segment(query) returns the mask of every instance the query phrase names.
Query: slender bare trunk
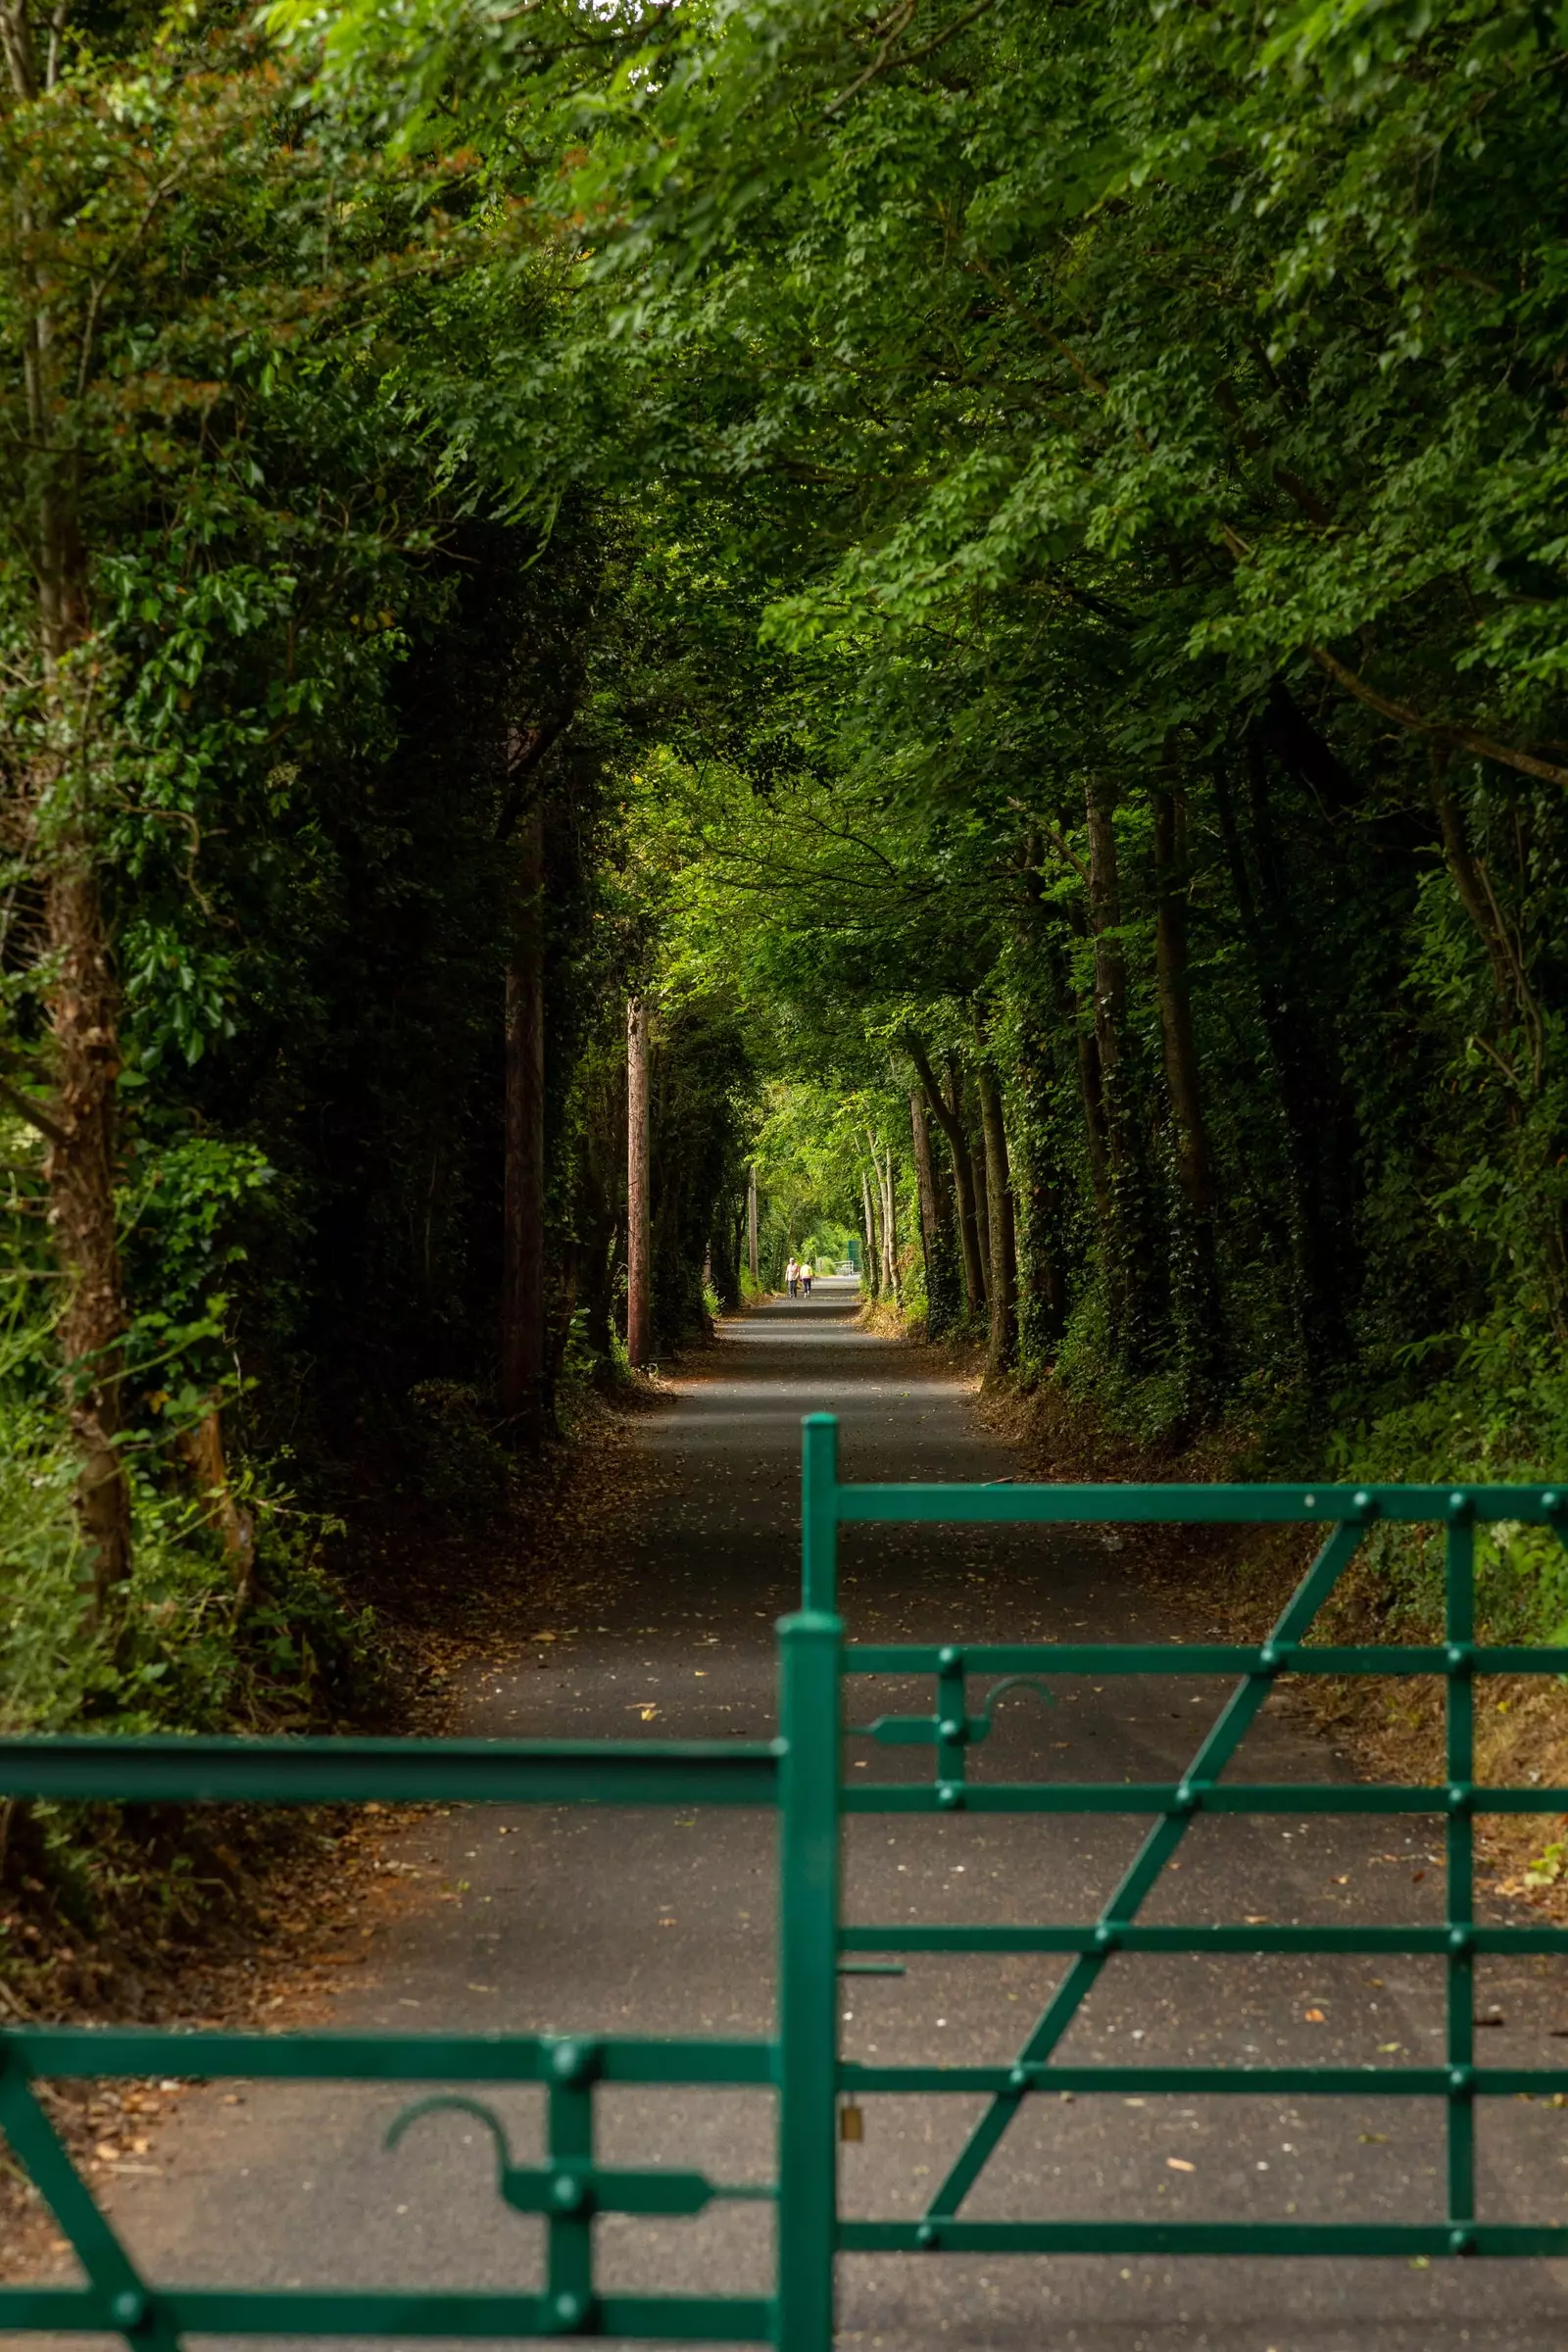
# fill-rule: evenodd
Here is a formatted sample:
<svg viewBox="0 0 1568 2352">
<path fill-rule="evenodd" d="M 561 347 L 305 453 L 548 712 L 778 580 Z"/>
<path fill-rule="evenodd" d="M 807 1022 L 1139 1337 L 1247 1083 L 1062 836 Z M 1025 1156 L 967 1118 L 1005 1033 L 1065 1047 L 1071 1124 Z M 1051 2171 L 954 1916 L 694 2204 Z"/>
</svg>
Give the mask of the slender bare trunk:
<svg viewBox="0 0 1568 2352">
<path fill-rule="evenodd" d="M 862 1166 L 861 1183 L 862 1221 L 866 1253 L 865 1288 L 871 1298 L 879 1298 L 882 1290 L 881 1272 L 868 1177 Z"/>
<path fill-rule="evenodd" d="M 901 1300 L 902 1291 L 898 1258 L 899 1250 L 895 1162 L 890 1147 L 886 1152 L 880 1175 L 883 1210 L 883 1241 L 885 1280 L 895 1303 Z"/>
<path fill-rule="evenodd" d="M 647 1008 L 642 999 L 632 998 L 627 1008 L 627 1156 L 628 1243 L 627 1349 L 629 1362 L 637 1368 L 648 1364 L 652 1354 L 649 1074 Z"/>
<path fill-rule="evenodd" d="M 985 1379 L 988 1383 L 1003 1377 L 1012 1363 L 1016 1343 L 1016 1255 L 1013 1207 L 1002 1098 L 993 1072 L 982 1060 L 977 1071 L 987 1176 L 989 1265 L 989 1338 Z"/>
<path fill-rule="evenodd" d="M 756 1166 L 754 1162 L 748 1170 L 747 1214 L 747 1241 L 749 1269 L 754 1286 L 760 1287 L 759 1209 Z"/>
<path fill-rule="evenodd" d="M 900 1294 L 897 1254 L 898 1250 L 893 1157 L 891 1148 L 884 1154 L 873 1132 L 867 1128 L 866 1138 L 875 1179 L 875 1195 L 880 1227 L 879 1265 L 880 1291 L 897 1300 Z"/>
<path fill-rule="evenodd" d="M 518 922 L 506 978 L 506 1078 L 502 1376 L 502 1407 L 520 1443 L 538 1444 L 546 1428 L 547 1316 L 545 1267 L 545 1058 L 543 921 L 543 815 L 537 802 L 521 821 Z"/>
<path fill-rule="evenodd" d="M 177 1446 L 203 1506 L 202 1520 L 219 1535 L 233 1580 L 237 1607 L 243 1611 L 254 1596 L 256 1577 L 255 1517 L 236 1503 L 228 1475 L 222 1439 L 220 1408 L 215 1397 L 200 1418 L 180 1435 Z"/>
</svg>

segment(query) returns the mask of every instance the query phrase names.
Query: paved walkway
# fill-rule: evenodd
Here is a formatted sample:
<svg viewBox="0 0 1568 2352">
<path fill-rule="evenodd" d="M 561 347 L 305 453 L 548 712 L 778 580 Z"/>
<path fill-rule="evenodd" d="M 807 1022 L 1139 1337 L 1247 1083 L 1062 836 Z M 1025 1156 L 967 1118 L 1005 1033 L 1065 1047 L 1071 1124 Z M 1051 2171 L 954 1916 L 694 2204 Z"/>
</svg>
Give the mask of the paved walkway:
<svg viewBox="0 0 1568 2352">
<path fill-rule="evenodd" d="M 642 1437 L 673 1473 L 655 1518 L 627 1543 L 612 1599 L 546 1656 L 475 1675 L 466 1729 L 487 1734 L 756 1736 L 773 1728 L 772 1622 L 796 1597 L 799 1418 L 818 1405 L 841 1413 L 846 1476 L 1006 1477 L 1016 1464 L 975 1425 L 964 1391 L 910 1350 L 856 1331 L 847 1284 L 730 1325 L 716 1366 Z M 772 2022 L 772 1823 L 761 1816 L 564 1811 L 453 1813 L 406 1834 L 398 1857 L 466 1890 L 409 1919 L 370 1981 L 341 1995 L 344 2025 L 762 2034 Z M 408 2099 L 394 2089 L 255 2084 L 199 2092 L 155 2143 L 160 2173 L 116 2184 L 116 2215 L 153 2275 L 204 2282 L 528 2285 L 539 2279 L 539 2229 L 498 2203 L 485 2134 L 460 2114 L 430 2118 L 386 2154 L 384 2130 Z M 841 2341 L 898 2352 L 1558 2352 L 1568 2338 L 1568 2278 L 1544 2265 L 957 2258 L 846 2258 L 840 2265 Z M 1430 2103 L 1111 2098 L 1029 2102 L 965 2210 L 975 2214 L 1429 2219 L 1441 2211 L 1442 2121 Z M 1421 2058 L 1442 2050 L 1437 1964 L 1143 1957 L 1107 1968 L 1061 2054 L 1085 2061 Z M 1185 1630 L 1121 1574 L 1113 1535 L 860 1530 L 847 1542 L 842 1596 L 853 1636 L 1153 1638 Z M 856 1820 L 848 1842 L 847 1916 L 859 1919 L 1092 1917 L 1140 1833 L 1137 1823 L 992 1818 Z M 1278 1818 L 1198 1825 L 1147 1917 L 1437 1918 L 1442 1895 L 1425 1827 Z M 913 1957 L 904 1978 L 846 1980 L 842 2032 L 847 2056 L 1010 2057 L 1062 1971 L 1059 1960 Z M 1057 1708 L 1005 1707 L 985 1769 L 1147 1780 L 1175 1778 L 1214 1710 L 1218 1687 L 1163 1682 L 1062 1683 Z M 757 2093 L 602 2093 L 602 2152 L 613 2160 L 695 2164 L 723 2180 L 769 2177 L 771 2102 Z M 769 2280 L 768 2210 L 735 2205 L 694 2223 L 601 2224 L 606 2285 L 763 2291 Z M 842 2150 L 845 2211 L 914 2215 L 960 2146 L 979 2101 L 868 2100 L 864 2143 Z M 1492 2101 L 1482 2111 L 1484 2197 L 1494 2218 L 1568 2217 L 1568 2113 Z M 1508 2021 L 1487 2036 L 1489 2060 L 1550 2063 L 1568 2014 L 1561 1983 L 1524 1962 L 1492 1964 L 1481 1992 Z M 1346 1767 L 1283 1708 L 1269 1708 L 1246 1750 L 1262 1779 L 1333 1777 Z M 925 1688 L 860 1685 L 856 1713 L 929 1707 Z M 519 2155 L 538 2150 L 537 2094 L 500 2097 Z"/>
</svg>

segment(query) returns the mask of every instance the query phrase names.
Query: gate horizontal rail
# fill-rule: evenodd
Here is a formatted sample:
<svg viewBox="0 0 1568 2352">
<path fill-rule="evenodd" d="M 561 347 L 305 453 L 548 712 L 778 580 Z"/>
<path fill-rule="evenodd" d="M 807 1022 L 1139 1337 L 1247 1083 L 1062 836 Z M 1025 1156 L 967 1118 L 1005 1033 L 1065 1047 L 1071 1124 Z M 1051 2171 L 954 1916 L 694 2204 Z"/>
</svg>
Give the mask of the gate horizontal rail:
<svg viewBox="0 0 1568 2352">
<path fill-rule="evenodd" d="M 500 1741 L 374 1739 L 45 1738 L 0 1740 L 0 1796 L 63 1801 L 330 1803 L 370 1801 L 440 1802 L 770 1805 L 777 1800 L 779 1742 Z"/>
<path fill-rule="evenodd" d="M 131 2346 L 173 2352 L 183 2333 L 515 2337 L 586 2335 L 771 2343 L 784 2352 L 831 2352 L 837 2252 L 1452 2257 L 1568 2255 L 1568 2227 L 1489 2221 L 1475 2211 L 1476 2103 L 1527 2095 L 1568 2104 L 1568 2068 L 1475 2065 L 1473 1967 L 1488 1954 L 1568 1954 L 1568 1929 L 1475 1920 L 1473 1838 L 1478 1816 L 1568 1812 L 1568 1788 L 1497 1787 L 1476 1777 L 1475 1685 L 1495 1676 L 1568 1676 L 1568 1646 L 1484 1643 L 1475 1629 L 1475 1529 L 1513 1523 L 1546 1527 L 1568 1541 L 1568 1487 L 859 1486 L 839 1481 L 832 1417 L 805 1423 L 802 1612 L 780 1624 L 780 1737 L 768 1742 L 72 1739 L 0 1740 L 0 1795 L 73 1802 L 444 1802 L 774 1807 L 779 1819 L 779 2016 L 770 2039 L 486 2033 L 280 2034 L 14 2025 L 0 2029 L 0 2127 L 77 2251 L 87 2284 L 0 2286 L 0 2328 L 120 2332 Z M 405 2111 L 393 2136 L 431 2108 L 452 2104 L 483 2119 L 496 2141 L 500 2199 L 546 2224 L 545 2286 L 522 2293 L 215 2288 L 148 2283 L 79 2177 L 35 2092 L 40 2080 L 138 2076 L 542 2086 L 548 2115 L 544 2163 L 514 2164 L 498 2118 L 451 2090 Z M 1026 2100 L 1062 2094 L 1427 2098 L 1444 2104 L 1447 2192 L 1442 2219 L 1382 2224 L 1262 2220 L 966 2219 L 960 2208 Z M 846 1646 L 835 1604 L 838 1528 L 874 1523 L 1322 1525 L 1327 1541 L 1266 1641 L 1250 1643 L 864 1643 Z M 1441 2065 L 1071 2065 L 1056 2052 L 1102 1970 L 1145 1954 L 1398 1953 L 1441 1961 L 1447 1994 Z M 844 1923 L 839 1849 L 848 1814 L 1142 1814 L 1151 1823 L 1136 1857 L 1093 1921 Z M 1137 1913 L 1200 1816 L 1289 1814 L 1441 1817 L 1446 1844 L 1445 1916 L 1440 1924 L 1145 1923 Z M 1001 2064 L 883 2065 L 840 2059 L 838 1977 L 849 1954 L 1061 1954 L 1069 1964 L 1023 2046 Z M 1003 1781 L 974 1777 L 999 1702 L 1022 1683 L 1046 1699 L 1063 1677 L 1228 1677 L 1232 1690 L 1182 1775 L 1153 1783 Z M 1436 1676 L 1446 1690 L 1445 1777 L 1428 1786 L 1252 1784 L 1227 1778 L 1250 1725 L 1289 1676 Z M 691 2171 L 607 2169 L 594 2156 L 594 2093 L 616 2083 L 769 2089 L 777 2102 L 776 2180 L 723 2185 Z M 769 2296 L 602 2293 L 593 2275 L 598 2213 L 693 2215 L 733 2196 L 776 2203 L 775 2288 Z M 845 2219 L 838 2214 L 836 2127 L 840 2099 L 913 2093 L 981 2097 L 987 2109 L 922 2217 Z M 1309 1637 L 1368 1529 L 1380 1522 L 1441 1529 L 1446 1559 L 1443 1642 L 1333 1644 Z M 842 1771 L 842 1699 L 871 1676 L 935 1680 L 933 1710 L 850 1728 L 849 1737 L 932 1752 L 929 1778 L 868 1784 Z M 1002 1677 L 976 1711 L 968 1698 L 973 1676 Z"/>
</svg>

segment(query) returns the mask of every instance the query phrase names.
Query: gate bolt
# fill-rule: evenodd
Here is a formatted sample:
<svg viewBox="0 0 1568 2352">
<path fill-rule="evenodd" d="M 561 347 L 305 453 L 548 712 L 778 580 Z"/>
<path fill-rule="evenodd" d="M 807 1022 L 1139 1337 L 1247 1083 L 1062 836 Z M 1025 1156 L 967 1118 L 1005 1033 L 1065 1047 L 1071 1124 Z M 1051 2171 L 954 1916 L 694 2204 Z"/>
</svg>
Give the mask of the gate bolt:
<svg viewBox="0 0 1568 2352">
<path fill-rule="evenodd" d="M 564 2291 L 555 2295 L 551 2300 L 551 2313 L 558 2327 L 564 2329 L 575 2329 L 581 2327 L 587 2318 L 588 2308 L 586 2298 L 576 2292 Z"/>
<path fill-rule="evenodd" d="M 1448 2070 L 1448 2087 L 1451 2096 L 1468 2099 L 1475 2095 L 1474 2069 L 1468 2066 L 1454 2066 Z"/>
<path fill-rule="evenodd" d="M 1463 1927 L 1456 1927 L 1450 1930 L 1447 1940 L 1450 1952 L 1456 1955 L 1462 1955 L 1471 1952 L 1474 1946 L 1473 1932 Z"/>
<path fill-rule="evenodd" d="M 968 1727 L 966 1720 L 957 1718 L 943 1718 L 938 1725 L 939 1738 L 946 1743 L 961 1743 L 967 1740 Z"/>
<path fill-rule="evenodd" d="M 136 2288 L 125 2288 L 115 2294 L 110 2305 L 111 2318 L 120 2329 L 133 2329 L 142 2323 L 147 2313 L 146 2295 Z"/>
<path fill-rule="evenodd" d="M 558 2172 L 553 2180 L 551 2190 L 552 2204 L 557 2210 L 566 2214 L 581 2213 L 588 2203 L 590 2193 L 589 2184 L 580 2176 L 569 2172 Z"/>
<path fill-rule="evenodd" d="M 960 1809 L 963 1803 L 963 1790 L 959 1784 L 953 1782 L 940 1783 L 937 1791 L 938 1806 L 943 1809 Z"/>
<path fill-rule="evenodd" d="M 1452 2255 L 1463 2256 L 1472 2254 L 1475 2250 L 1475 2239 L 1473 2231 L 1465 2229 L 1455 2229 L 1449 2232 L 1448 2249 Z"/>
<path fill-rule="evenodd" d="M 924 2250 L 934 2250 L 940 2247 L 940 2232 L 934 2224 L 928 2221 L 920 2223 L 916 2231 L 917 2244 Z"/>
<path fill-rule="evenodd" d="M 577 2084 L 589 2079 L 595 2067 L 597 2053 L 592 2045 L 568 2039 L 557 2043 L 550 2055 L 550 2072 L 555 2080 L 565 2084 Z"/>
</svg>

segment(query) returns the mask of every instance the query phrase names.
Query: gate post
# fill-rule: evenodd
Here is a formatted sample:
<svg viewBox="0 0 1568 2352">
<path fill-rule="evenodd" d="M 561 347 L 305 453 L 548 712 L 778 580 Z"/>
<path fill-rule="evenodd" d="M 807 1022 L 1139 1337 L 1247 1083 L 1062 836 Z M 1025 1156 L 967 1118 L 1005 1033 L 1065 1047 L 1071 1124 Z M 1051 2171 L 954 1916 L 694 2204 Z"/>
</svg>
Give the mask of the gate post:
<svg viewBox="0 0 1568 2352">
<path fill-rule="evenodd" d="M 780 1622 L 781 1809 L 779 1822 L 778 2162 L 776 2343 L 780 2352 L 833 2352 L 836 2219 L 837 1972 L 840 1902 L 840 1685 L 842 1623 L 832 1608 L 834 1585 L 836 1425 L 828 1415 L 813 1415 L 806 1424 L 803 1509 L 806 1609 Z"/>
</svg>

